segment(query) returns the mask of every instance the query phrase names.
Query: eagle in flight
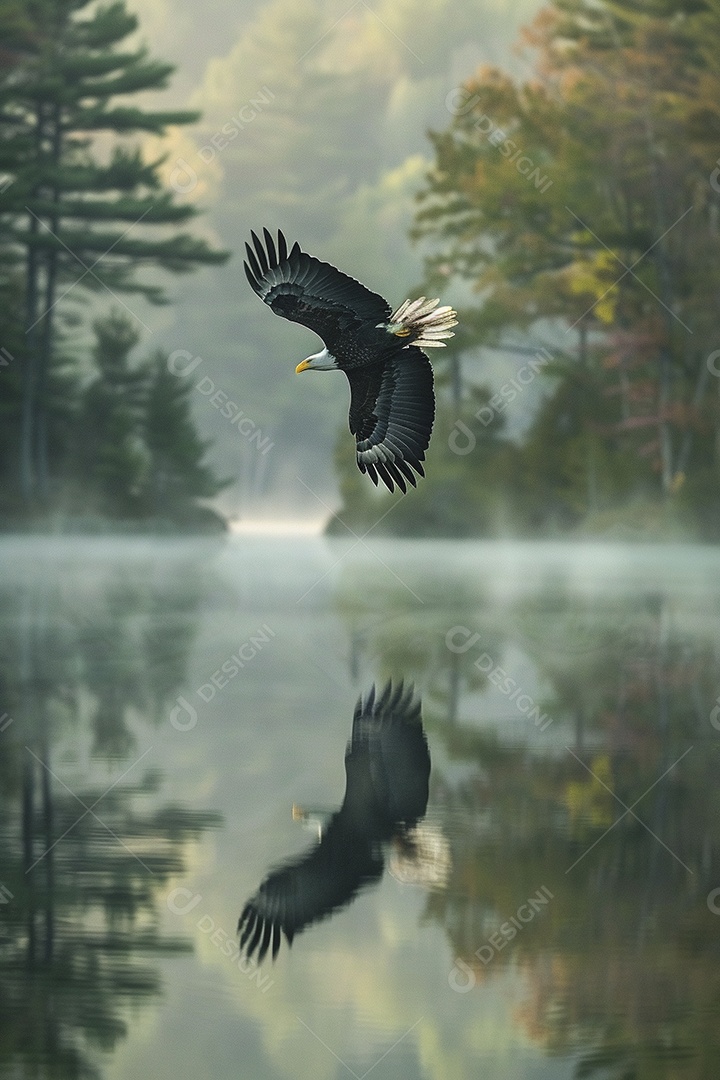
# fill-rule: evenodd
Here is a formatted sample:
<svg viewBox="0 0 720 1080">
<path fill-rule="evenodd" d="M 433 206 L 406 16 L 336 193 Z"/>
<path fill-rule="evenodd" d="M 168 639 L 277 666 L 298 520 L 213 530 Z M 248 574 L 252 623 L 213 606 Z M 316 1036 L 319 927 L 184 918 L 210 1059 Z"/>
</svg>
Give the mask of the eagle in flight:
<svg viewBox="0 0 720 1080">
<path fill-rule="evenodd" d="M 392 314 L 389 303 L 350 276 L 302 251 L 296 242 L 289 251 L 283 232 L 278 232 L 277 244 L 268 230 L 263 230 L 265 244 L 252 232 L 253 247 L 246 243 L 245 273 L 253 290 L 276 314 L 309 327 L 323 340 L 325 348 L 302 361 L 295 371 L 341 369 L 350 383 L 349 427 L 356 440 L 356 464 L 377 486 L 379 477 L 391 492 L 396 485 L 405 494 L 407 482 L 416 486 L 415 473 L 424 476 L 422 463 L 429 443 L 435 412 L 432 366 L 422 349 L 443 346 L 457 320 L 456 313 L 450 306 L 438 307 L 439 299 L 406 300 Z"/>
<path fill-rule="evenodd" d="M 342 805 L 330 818 L 322 832 L 320 842 L 300 856 L 271 871 L 244 907 L 239 920 L 240 947 L 251 958 L 255 952 L 260 963 L 270 949 L 274 960 L 279 950 L 283 934 L 290 945 L 295 935 L 309 925 L 323 919 L 350 903 L 361 889 L 379 881 L 384 870 L 384 849 L 391 844 L 400 849 L 406 862 L 414 860 L 416 853 L 416 825 L 425 815 L 429 794 L 430 757 L 421 718 L 421 706 L 410 688 L 405 690 L 402 681 L 395 689 L 390 682 L 379 695 L 374 688 L 356 705 L 350 741 L 345 755 L 346 789 Z"/>
</svg>

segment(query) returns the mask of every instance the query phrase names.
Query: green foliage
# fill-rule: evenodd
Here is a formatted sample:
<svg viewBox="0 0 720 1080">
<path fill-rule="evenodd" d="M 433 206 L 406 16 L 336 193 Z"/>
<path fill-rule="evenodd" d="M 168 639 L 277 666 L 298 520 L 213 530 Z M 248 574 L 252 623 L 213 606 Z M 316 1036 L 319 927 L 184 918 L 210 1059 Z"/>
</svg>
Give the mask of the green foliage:
<svg viewBox="0 0 720 1080">
<path fill-rule="evenodd" d="M 199 438 L 192 419 L 190 396 L 194 385 L 178 378 L 169 371 L 166 354 L 157 351 L 147 364 L 147 386 L 142 430 L 144 442 L 148 452 L 147 491 L 146 499 L 155 513 L 175 513 L 190 506 L 193 500 L 199 498 L 213 498 L 228 482 L 216 480 L 208 466 L 201 463 L 209 444 Z"/>
<path fill-rule="evenodd" d="M 19 452 L 4 459 L 5 475 L 15 474 L 15 489 L 24 501 L 26 515 L 50 506 L 55 489 L 66 485 L 58 467 L 64 457 L 50 454 L 53 428 L 71 403 L 58 400 L 59 375 L 66 362 L 60 355 L 60 330 L 77 321 L 88 292 L 133 293 L 155 304 L 168 302 L 161 284 L 142 275 L 147 268 L 182 274 L 200 265 L 224 263 L 228 255 L 199 238 L 175 230 L 198 212 L 192 205 L 175 205 L 173 194 L 163 189 L 160 173 L 162 158 L 148 163 L 128 137 L 150 133 L 161 137 L 169 125 L 185 125 L 198 119 L 197 112 L 153 111 L 133 103 L 133 95 L 166 88 L 173 66 L 150 58 L 145 48 L 127 47 L 126 39 L 137 30 L 137 20 L 121 2 L 98 7 L 85 0 L 42 0 L 21 10 L 10 3 L 0 11 L 0 30 L 5 26 L 13 48 L 0 66 L 0 173 L 0 243 L 21 301 L 17 321 L 24 332 L 20 405 L 13 416 Z M 102 477 L 109 506 L 115 487 L 127 494 L 114 512 L 129 512 L 143 464 L 133 442 L 133 391 L 116 372 L 120 381 L 95 390 L 84 402 L 84 420 L 89 424 L 87 409 L 97 404 L 100 417 L 112 417 L 114 443 L 92 467 Z M 111 401 L 128 389 L 127 416 Z M 107 151 L 98 147 L 97 137 L 111 140 Z"/>
<path fill-rule="evenodd" d="M 460 475 L 487 504 L 496 521 L 497 495 L 513 508 L 503 519 L 526 531 L 550 534 L 574 528 L 612 508 L 621 512 L 648 501 L 675 507 L 666 521 L 685 513 L 691 534 L 716 537 L 720 510 L 720 410 L 711 389 L 708 358 L 717 349 L 716 296 L 720 281 L 716 163 L 720 70 L 717 63 L 720 28 L 705 5 L 691 3 L 681 12 L 660 0 L 649 4 L 560 1 L 537 18 L 525 37 L 536 53 L 536 78 L 522 82 L 497 69 L 482 69 L 457 95 L 451 127 L 431 135 L 436 158 L 420 200 L 414 235 L 434 245 L 427 263 L 428 289 L 446 290 L 451 276 L 464 279 L 481 299 L 461 315 L 462 349 L 513 347 L 519 336 L 524 351 L 541 337 L 562 343 L 541 378 L 553 377 L 543 404 L 513 455 L 512 480 L 497 461 L 493 480 L 487 482 L 480 446 L 457 462 L 446 462 L 442 417 L 430 453 L 428 475 L 457 495 Z M 489 533 L 466 494 L 449 516 L 449 531 L 455 536 L 459 515 L 469 532 Z M 405 532 L 429 528 L 420 499 L 407 514 L 392 514 Z M 458 419 L 469 401 L 466 389 Z"/>
<path fill-rule="evenodd" d="M 140 339 L 133 323 L 125 314 L 116 311 L 93 324 L 97 341 L 93 356 L 98 375 L 82 392 L 76 442 L 77 472 L 83 479 L 82 487 L 75 493 L 76 513 L 92 511 L 106 517 L 139 522 L 166 522 L 181 526 L 219 526 L 219 520 L 210 511 L 198 508 L 195 500 L 214 497 L 224 486 L 203 462 L 208 445 L 198 435 L 192 419 L 190 395 L 193 386 L 170 374 L 165 353 L 157 352 L 146 361 L 133 365 L 129 356 Z"/>
<path fill-rule="evenodd" d="M 139 336 L 127 318 L 118 313 L 93 324 L 98 342 L 93 353 L 99 376 L 85 389 L 82 399 L 78 429 L 82 434 L 78 447 L 80 476 L 89 481 L 90 491 L 88 501 L 95 495 L 98 511 L 121 518 L 138 516 L 145 468 L 145 454 L 139 435 L 142 422 L 145 391 L 143 373 L 130 367 L 129 354 L 138 341 Z"/>
</svg>

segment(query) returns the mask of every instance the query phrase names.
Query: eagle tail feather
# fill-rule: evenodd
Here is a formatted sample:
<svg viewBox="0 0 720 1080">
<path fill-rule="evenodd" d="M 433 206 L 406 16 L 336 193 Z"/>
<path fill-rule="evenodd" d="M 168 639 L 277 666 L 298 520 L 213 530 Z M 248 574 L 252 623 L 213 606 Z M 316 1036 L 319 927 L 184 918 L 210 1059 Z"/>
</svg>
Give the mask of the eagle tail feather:
<svg viewBox="0 0 720 1080">
<path fill-rule="evenodd" d="M 414 345 L 429 347 L 444 347 L 444 339 L 455 335 L 449 328 L 457 324 L 457 313 L 451 306 L 438 307 L 439 298 L 427 300 L 424 296 L 416 300 L 407 300 L 392 314 L 388 323 L 382 324 L 391 333 L 399 337 L 411 337 Z"/>
</svg>

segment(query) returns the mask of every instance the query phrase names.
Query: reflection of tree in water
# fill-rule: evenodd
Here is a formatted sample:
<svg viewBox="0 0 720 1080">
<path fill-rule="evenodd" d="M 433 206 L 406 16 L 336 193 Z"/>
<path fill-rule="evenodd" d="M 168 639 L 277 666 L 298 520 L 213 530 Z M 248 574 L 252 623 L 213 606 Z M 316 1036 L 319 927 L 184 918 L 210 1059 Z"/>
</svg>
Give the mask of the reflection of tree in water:
<svg viewBox="0 0 720 1080">
<path fill-rule="evenodd" d="M 551 684 L 554 696 L 546 703 L 553 714 L 573 718 L 577 745 L 582 746 L 584 733 L 598 731 L 611 740 L 614 749 L 638 748 L 643 739 L 656 740 L 667 729 L 678 735 L 692 736 L 697 730 L 704 731 L 716 692 L 715 687 L 719 670 L 714 639 L 716 622 L 698 618 L 691 604 L 679 605 L 661 593 L 649 592 L 630 598 L 588 598 L 582 601 L 557 585 L 519 608 L 517 623 L 523 648 Z"/>
<path fill-rule="evenodd" d="M 421 686 L 435 687 L 436 715 L 428 711 L 428 729 L 443 743 L 449 758 L 468 767 L 436 779 L 434 799 L 452 847 L 452 870 L 447 890 L 429 893 L 424 918 L 442 923 L 456 957 L 469 967 L 476 982 L 487 981 L 509 964 L 522 975 L 527 994 L 516 1015 L 527 1031 L 551 1053 L 577 1055 L 576 1076 L 604 1080 L 707 1080 L 716 1074 L 720 1045 L 720 917 L 708 910 L 707 895 L 720 885 L 720 799 L 717 783 L 720 748 L 709 718 L 720 686 L 720 664 L 708 605 L 689 596 L 673 599 L 661 590 L 642 596 L 579 596 L 555 581 L 551 587 L 504 608 L 446 589 L 450 603 L 412 612 L 415 656 L 400 639 L 398 610 L 412 606 L 396 588 L 364 647 L 365 654 L 397 675 L 408 661 Z M 502 666 L 510 644 L 534 665 L 544 684 L 542 708 L 556 720 L 545 745 L 520 746 L 502 741 L 497 733 L 466 720 L 483 707 L 472 665 L 485 650 Z M 481 634 L 476 649 L 459 655 L 443 648 L 445 631 L 458 623 Z M 553 898 L 517 930 L 510 919 L 544 887 Z M 357 621 L 363 602 L 345 598 L 345 613 Z M 556 738 L 562 724 L 569 750 Z M 647 829 L 616 800 L 632 807 Z M 501 945 L 487 948 L 491 936 Z"/>
<path fill-rule="evenodd" d="M 665 602 L 622 606 L 595 613 L 595 636 L 588 634 L 582 651 L 574 650 L 577 619 L 569 618 L 565 649 L 556 621 L 554 637 L 532 639 L 526 651 L 552 688 L 552 698 L 543 705 L 556 717 L 576 718 L 576 752 L 594 776 L 568 751 L 541 754 L 505 747 L 502 756 L 468 746 L 467 758 L 478 770 L 447 792 L 448 830 L 454 833 L 454 878 L 447 893 L 430 896 L 427 915 L 444 923 L 455 951 L 483 980 L 508 962 L 524 973 L 529 996 L 518 1014 L 529 1031 L 553 1053 L 580 1052 L 577 1077 L 620 1078 L 710 1077 L 720 1046 L 718 1026 L 720 919 L 707 909 L 707 894 L 720 880 L 720 820 L 715 792 L 718 758 L 708 718 L 718 670 L 711 641 L 674 630 Z M 544 885 L 554 896 L 550 904 L 500 949 L 475 955 L 493 932 Z M 623 624 L 630 632 L 620 644 L 612 630 Z M 614 796 L 634 810 L 653 834 L 623 808 Z M 568 598 L 563 617 L 574 614 Z M 693 742 L 696 748 L 674 765 Z"/>
<path fill-rule="evenodd" d="M 174 559 L 169 565 L 110 565 L 94 579 L 76 580 L 63 596 L 42 572 L 5 588 L 0 627 L 0 683 L 3 707 L 14 719 L 3 733 L 0 773 L 0 861 L 4 902 L 0 908 L 0 1071 L 67 1078 L 98 1076 L 97 1052 L 111 1050 L 126 1034 L 131 1005 L 157 997 L 162 989 L 154 957 L 191 949 L 184 940 L 161 933 L 157 904 L 171 875 L 183 873 L 186 845 L 220 822 L 217 815 L 161 804 L 159 772 L 145 768 L 135 748 L 135 730 L 166 717 L 183 673 L 201 587 L 195 562 L 187 566 Z M 101 780 L 67 781 L 67 769 L 57 765 L 59 744 L 69 735 L 93 757 L 113 759 L 114 786 L 103 768 Z"/>
<path fill-rule="evenodd" d="M 433 592 L 433 580 L 425 581 L 423 589 L 424 605 L 398 580 L 379 573 L 374 594 L 364 574 L 355 581 L 351 568 L 345 572 L 336 600 L 338 609 L 348 622 L 350 629 L 350 670 L 355 682 L 361 681 L 361 665 L 368 665 L 377 679 L 395 678 L 422 683 L 424 712 L 430 723 L 436 718 L 455 724 L 462 695 L 487 686 L 487 677 L 474 665 L 478 655 L 477 648 L 455 653 L 447 649 L 447 632 L 455 625 L 473 619 L 473 629 L 481 629 L 484 645 L 499 652 L 502 633 L 496 622 L 485 618 L 481 598 L 476 589 L 450 582 Z"/>
<path fill-rule="evenodd" d="M 75 609 L 72 626 L 85 683 L 95 702 L 91 717 L 95 752 L 99 754 L 128 753 L 135 743 L 129 724 L 134 715 L 156 724 L 167 718 L 168 703 L 173 701 L 184 675 L 187 656 L 195 633 L 195 614 L 200 596 L 206 584 L 195 560 L 181 559 L 163 565 L 157 559 L 136 566 L 132 579 L 125 574 L 105 587 L 102 603 L 97 605 L 90 620 L 82 609 Z"/>
</svg>

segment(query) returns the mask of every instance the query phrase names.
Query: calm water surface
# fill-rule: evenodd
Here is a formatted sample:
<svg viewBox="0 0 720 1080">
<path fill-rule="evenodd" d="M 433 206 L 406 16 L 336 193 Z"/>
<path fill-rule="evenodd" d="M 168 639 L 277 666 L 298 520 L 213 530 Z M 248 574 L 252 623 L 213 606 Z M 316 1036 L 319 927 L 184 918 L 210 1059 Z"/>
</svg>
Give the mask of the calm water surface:
<svg viewBox="0 0 720 1080">
<path fill-rule="evenodd" d="M 711 548 L 350 542 L 305 538 L 237 538 L 223 542 L 4 539 L 0 545 L 0 1069 L 2 1077 L 225 1078 L 335 1080 L 340 1077 L 553 1080 L 709 1080 L 717 1076 L 720 1047 L 720 804 L 717 779 L 720 736 L 720 553 Z M 411 839 L 377 841 L 377 874 L 323 917 L 321 896 L 306 927 L 259 966 L 238 952 L 237 917 L 272 867 L 310 851 L 345 795 L 345 753 L 357 700 L 389 681 L 415 684 L 432 764 L 427 808 Z"/>
</svg>

